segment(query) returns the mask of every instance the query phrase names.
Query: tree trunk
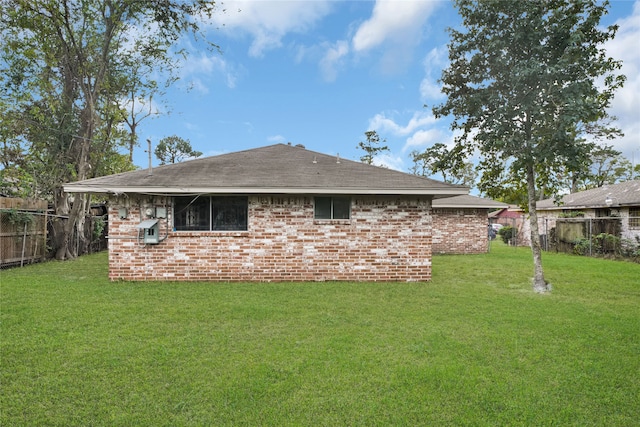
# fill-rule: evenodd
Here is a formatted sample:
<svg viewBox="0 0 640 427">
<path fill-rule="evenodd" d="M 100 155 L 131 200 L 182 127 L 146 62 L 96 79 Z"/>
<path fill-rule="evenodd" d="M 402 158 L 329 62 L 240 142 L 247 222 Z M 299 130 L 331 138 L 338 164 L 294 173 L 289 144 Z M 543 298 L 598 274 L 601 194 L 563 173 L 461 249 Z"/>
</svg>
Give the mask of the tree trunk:
<svg viewBox="0 0 640 427">
<path fill-rule="evenodd" d="M 52 249 L 55 254 L 55 258 L 59 260 L 65 259 L 68 246 L 67 236 L 65 232 L 65 229 L 68 218 L 70 207 L 68 194 L 65 193 L 61 187 L 54 190 L 54 211 L 55 215 L 52 222 L 52 235 L 50 240 Z"/>
<path fill-rule="evenodd" d="M 89 196 L 82 193 L 77 193 L 68 215 L 68 220 L 64 223 L 63 234 L 61 237 L 61 244 L 56 253 L 56 258 L 61 260 L 74 258 L 78 256 L 78 248 L 86 247 L 86 240 L 84 223 L 86 207 Z M 81 133 L 85 137 L 76 137 L 74 141 L 75 147 L 74 153 L 76 169 L 77 173 L 76 177 L 78 181 L 86 179 L 88 172 L 91 168 L 90 161 L 90 149 L 93 135 L 93 131 L 95 116 L 93 98 L 87 96 L 86 105 L 80 115 L 81 119 Z M 78 240 L 78 246 L 74 245 L 72 241 L 75 236 Z"/>
<path fill-rule="evenodd" d="M 542 260 L 542 254 L 538 224 L 536 202 L 535 177 L 534 166 L 530 161 L 527 167 L 527 183 L 528 203 L 530 219 L 531 239 L 531 246 L 534 264 L 533 291 L 540 293 L 550 292 L 550 287 L 544 279 Z"/>
</svg>

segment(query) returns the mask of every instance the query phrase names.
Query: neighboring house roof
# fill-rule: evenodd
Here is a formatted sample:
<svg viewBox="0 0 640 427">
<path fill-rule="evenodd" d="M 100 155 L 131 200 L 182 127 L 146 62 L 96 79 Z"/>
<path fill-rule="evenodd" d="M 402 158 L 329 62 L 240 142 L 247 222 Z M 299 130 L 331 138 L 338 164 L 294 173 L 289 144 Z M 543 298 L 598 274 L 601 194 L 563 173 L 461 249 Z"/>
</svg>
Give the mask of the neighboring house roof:
<svg viewBox="0 0 640 427">
<path fill-rule="evenodd" d="M 468 193 L 468 187 L 449 184 L 423 177 L 348 160 L 285 144 L 277 144 L 264 147 L 187 161 L 153 168 L 151 176 L 148 170 L 140 170 L 85 180 L 64 185 L 65 192 L 173 194 L 188 193 L 249 194 L 363 194 L 416 195 L 431 195 L 435 197 L 444 197 Z"/>
<path fill-rule="evenodd" d="M 574 193 L 566 195 L 561 198 L 560 204 L 555 203 L 554 199 L 548 199 L 537 202 L 537 210 L 544 210 L 572 209 L 595 208 L 603 208 L 623 206 L 640 206 L 640 180 L 634 180 L 616 184 L 606 185 L 602 187 Z M 607 198 L 608 200 L 610 204 L 607 204 Z"/>
<path fill-rule="evenodd" d="M 433 208 L 462 208 L 485 209 L 496 209 L 507 208 L 509 205 L 499 202 L 493 200 L 470 195 L 461 195 L 457 196 L 444 198 L 434 200 L 433 204 Z"/>
<path fill-rule="evenodd" d="M 490 218 L 509 218 L 507 219 L 516 218 L 521 218 L 524 212 L 520 207 L 510 205 L 506 208 L 500 209 L 496 211 L 488 213 Z"/>
</svg>

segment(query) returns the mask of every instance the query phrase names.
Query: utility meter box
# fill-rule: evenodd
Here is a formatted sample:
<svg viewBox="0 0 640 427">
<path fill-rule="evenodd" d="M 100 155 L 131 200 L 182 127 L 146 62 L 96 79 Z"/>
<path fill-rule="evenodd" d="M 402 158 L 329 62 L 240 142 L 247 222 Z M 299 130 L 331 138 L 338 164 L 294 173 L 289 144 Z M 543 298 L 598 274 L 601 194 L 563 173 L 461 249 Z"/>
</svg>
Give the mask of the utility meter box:
<svg viewBox="0 0 640 427">
<path fill-rule="evenodd" d="M 159 224 L 157 219 L 149 219 L 141 222 L 138 227 L 142 233 L 142 242 L 145 244 L 158 244 L 160 241 Z"/>
</svg>

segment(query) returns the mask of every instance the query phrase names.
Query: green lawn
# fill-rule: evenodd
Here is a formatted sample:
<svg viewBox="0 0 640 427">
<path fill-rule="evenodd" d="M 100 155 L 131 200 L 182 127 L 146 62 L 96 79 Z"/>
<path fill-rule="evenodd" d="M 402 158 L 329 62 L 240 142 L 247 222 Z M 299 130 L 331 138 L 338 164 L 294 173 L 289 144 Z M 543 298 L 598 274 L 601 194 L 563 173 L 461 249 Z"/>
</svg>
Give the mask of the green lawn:
<svg viewBox="0 0 640 427">
<path fill-rule="evenodd" d="M 434 258 L 432 283 L 313 283 L 291 284 L 132 283 L 107 281 L 106 253 L 64 263 L 54 262 L 1 272 L 0 426 L 58 425 L 62 426 L 299 425 L 304 426 L 389 425 L 514 425 L 637 426 L 640 419 L 640 264 L 545 253 L 546 277 L 555 287 L 550 295 L 533 294 L 530 284 L 532 265 L 530 250 L 494 244 L 490 254 L 474 256 L 439 256 Z"/>
</svg>

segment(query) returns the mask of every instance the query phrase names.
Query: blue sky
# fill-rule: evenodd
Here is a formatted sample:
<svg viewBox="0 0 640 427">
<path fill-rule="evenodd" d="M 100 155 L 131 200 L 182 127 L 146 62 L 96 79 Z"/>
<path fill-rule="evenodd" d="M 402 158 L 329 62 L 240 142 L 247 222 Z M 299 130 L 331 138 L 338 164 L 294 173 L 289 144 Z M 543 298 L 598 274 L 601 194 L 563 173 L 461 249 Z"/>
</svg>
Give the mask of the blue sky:
<svg viewBox="0 0 640 427">
<path fill-rule="evenodd" d="M 193 42 L 183 41 L 191 54 L 183 66 L 180 78 L 157 107 L 164 114 L 143 121 L 139 130 L 140 143 L 133 160 L 140 167 L 147 167 L 146 140 L 151 139 L 154 145 L 163 137 L 177 135 L 190 141 L 193 147 L 208 156 L 278 143 L 302 144 L 309 149 L 357 161 L 362 154 L 357 145 L 367 130 L 376 130 L 391 151 L 376 160 L 376 164 L 407 172 L 411 165 L 410 151 L 424 149 L 438 142 L 451 143 L 453 138 L 446 119 L 436 120 L 425 105 L 432 106 L 444 100 L 437 81 L 447 62 L 447 28 L 460 22 L 451 2 L 443 0 L 313 1 L 254 1 L 224 1 L 225 11 L 207 23 L 207 38 L 221 47 L 221 53 L 209 52 Z M 613 144 L 630 159 L 640 161 L 640 0 L 612 0 L 610 13 L 602 24 L 619 23 L 618 37 L 606 47 L 610 55 L 624 61 L 623 73 L 628 77 L 627 85 L 618 95 L 610 112 L 619 118 L 618 124 L 627 135 Z"/>
</svg>

